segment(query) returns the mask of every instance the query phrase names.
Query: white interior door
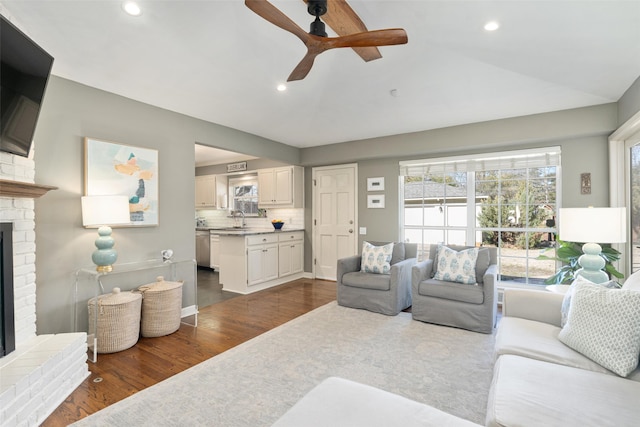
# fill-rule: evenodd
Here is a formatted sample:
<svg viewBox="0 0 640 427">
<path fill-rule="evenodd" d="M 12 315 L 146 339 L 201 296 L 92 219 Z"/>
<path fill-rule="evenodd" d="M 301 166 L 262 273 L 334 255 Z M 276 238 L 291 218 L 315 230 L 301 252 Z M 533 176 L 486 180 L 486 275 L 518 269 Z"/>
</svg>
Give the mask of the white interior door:
<svg viewBox="0 0 640 427">
<path fill-rule="evenodd" d="M 356 233 L 357 227 L 357 164 L 350 164 L 316 168 L 313 169 L 313 245 L 315 278 L 336 280 L 337 259 L 358 254 Z"/>
</svg>

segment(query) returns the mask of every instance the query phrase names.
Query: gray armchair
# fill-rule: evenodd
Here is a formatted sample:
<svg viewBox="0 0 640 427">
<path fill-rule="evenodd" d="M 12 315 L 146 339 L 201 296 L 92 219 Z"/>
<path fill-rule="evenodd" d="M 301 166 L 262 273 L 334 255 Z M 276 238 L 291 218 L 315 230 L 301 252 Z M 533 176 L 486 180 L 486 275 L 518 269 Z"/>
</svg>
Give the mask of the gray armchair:
<svg viewBox="0 0 640 427">
<path fill-rule="evenodd" d="M 426 322 L 456 327 L 483 333 L 492 333 L 496 323 L 497 311 L 497 248 L 481 248 L 476 264 L 476 285 L 471 285 L 437 280 L 432 278 L 435 271 L 434 264 L 438 245 L 430 245 L 429 252 L 429 258 L 416 264 L 412 269 L 412 315 L 414 319 Z M 452 249 L 459 251 L 470 247 L 446 245 Z"/>
<path fill-rule="evenodd" d="M 367 310 L 388 315 L 395 315 L 412 305 L 411 290 L 411 269 L 416 262 L 417 244 L 401 243 L 395 243 L 392 256 L 390 274 L 378 274 L 361 272 L 361 255 L 339 259 L 337 263 L 337 301 L 339 305 Z M 390 242 L 369 242 L 377 246 L 383 245 Z"/>
</svg>

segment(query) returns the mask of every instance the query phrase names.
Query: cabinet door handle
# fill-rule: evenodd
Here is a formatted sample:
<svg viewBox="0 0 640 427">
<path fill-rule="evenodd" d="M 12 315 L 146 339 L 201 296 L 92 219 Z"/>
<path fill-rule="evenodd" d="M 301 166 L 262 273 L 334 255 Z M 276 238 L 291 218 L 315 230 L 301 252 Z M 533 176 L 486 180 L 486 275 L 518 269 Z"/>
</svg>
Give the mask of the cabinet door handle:
<svg viewBox="0 0 640 427">
<path fill-rule="evenodd" d="M 353 229 L 349 229 L 348 231 L 349 233 L 353 233 Z"/>
</svg>

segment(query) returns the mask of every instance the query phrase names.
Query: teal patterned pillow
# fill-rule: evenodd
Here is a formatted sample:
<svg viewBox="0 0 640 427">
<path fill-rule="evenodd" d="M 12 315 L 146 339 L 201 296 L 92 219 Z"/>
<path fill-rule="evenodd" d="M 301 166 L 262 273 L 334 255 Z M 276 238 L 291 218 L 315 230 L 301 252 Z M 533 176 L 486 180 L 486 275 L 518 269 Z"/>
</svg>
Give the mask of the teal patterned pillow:
<svg viewBox="0 0 640 427">
<path fill-rule="evenodd" d="M 390 274 L 390 270 L 391 266 L 390 262 L 392 257 L 394 243 L 390 243 L 383 246 L 375 246 L 365 241 L 363 244 L 361 264 L 361 272 L 380 274 Z"/>
<path fill-rule="evenodd" d="M 475 269 L 477 257 L 479 252 L 479 248 L 471 248 L 460 251 L 456 251 L 445 246 L 440 245 L 437 250 L 437 259 L 436 272 L 433 279 L 467 284 L 477 284 Z"/>
</svg>

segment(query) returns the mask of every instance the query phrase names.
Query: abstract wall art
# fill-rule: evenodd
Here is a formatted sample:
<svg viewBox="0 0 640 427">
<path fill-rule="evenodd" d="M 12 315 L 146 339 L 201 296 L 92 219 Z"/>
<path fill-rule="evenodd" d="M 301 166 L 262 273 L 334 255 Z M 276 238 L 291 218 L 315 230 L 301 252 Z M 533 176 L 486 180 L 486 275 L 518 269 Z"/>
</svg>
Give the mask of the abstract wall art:
<svg viewBox="0 0 640 427">
<path fill-rule="evenodd" d="M 158 179 L 158 150 L 125 145 L 86 137 L 84 141 L 84 185 L 86 196 L 103 195 L 126 195 L 129 199 L 129 208 L 131 220 L 130 226 L 157 226 L 159 222 Z"/>
</svg>

